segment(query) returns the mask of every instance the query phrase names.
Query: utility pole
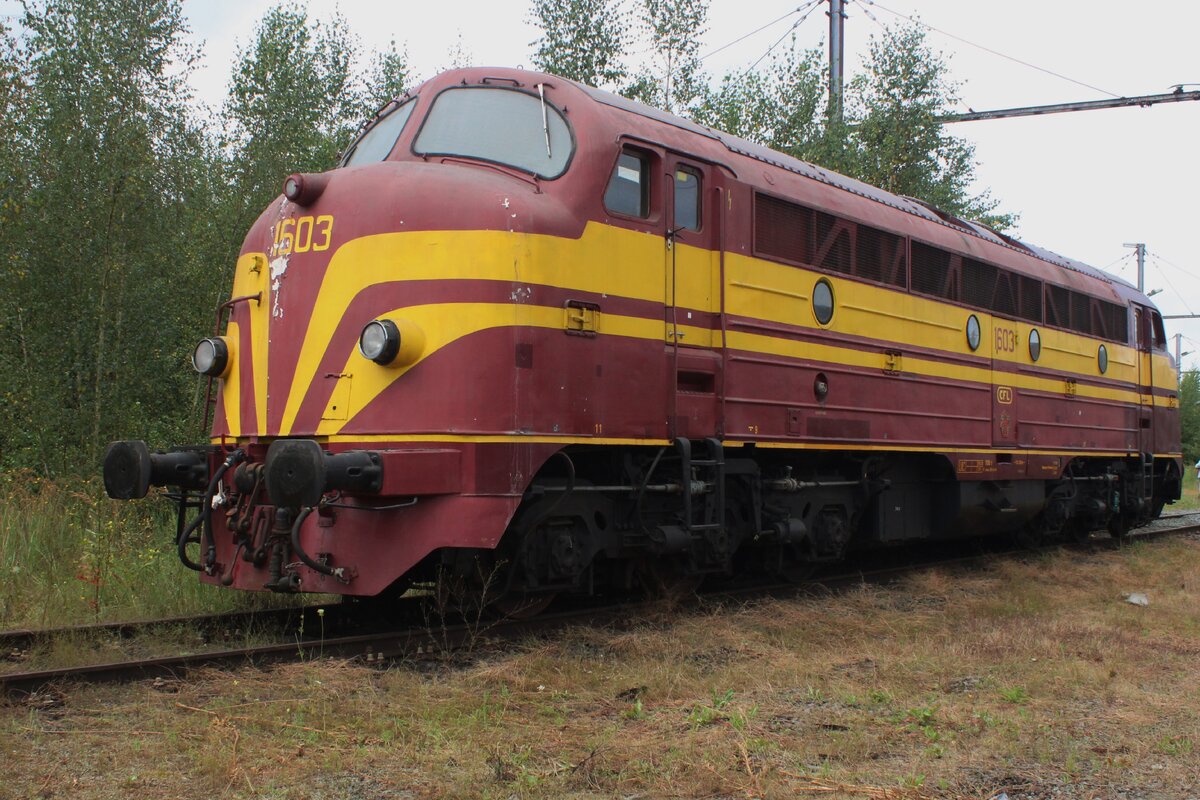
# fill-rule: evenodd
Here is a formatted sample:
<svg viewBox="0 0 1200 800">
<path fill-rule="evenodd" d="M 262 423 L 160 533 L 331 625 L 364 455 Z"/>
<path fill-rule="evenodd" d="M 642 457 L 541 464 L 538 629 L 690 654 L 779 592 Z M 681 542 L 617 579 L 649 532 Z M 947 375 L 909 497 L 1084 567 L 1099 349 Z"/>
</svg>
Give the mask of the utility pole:
<svg viewBox="0 0 1200 800">
<path fill-rule="evenodd" d="M 830 21 L 829 46 L 829 119 L 840 123 L 843 117 L 844 59 L 844 24 L 846 16 L 844 9 L 844 0 L 829 0 L 830 8 L 828 13 Z"/>
<path fill-rule="evenodd" d="M 1182 359 L 1184 356 L 1191 355 L 1193 351 L 1181 352 L 1181 346 L 1182 334 L 1175 334 L 1174 338 L 1175 342 L 1175 365 L 1181 381 L 1185 370 L 1182 364 Z"/>
<path fill-rule="evenodd" d="M 1137 259 L 1137 288 L 1139 292 L 1144 292 L 1144 268 L 1146 248 L 1145 243 L 1124 243 L 1123 246 L 1135 248 Z"/>
</svg>

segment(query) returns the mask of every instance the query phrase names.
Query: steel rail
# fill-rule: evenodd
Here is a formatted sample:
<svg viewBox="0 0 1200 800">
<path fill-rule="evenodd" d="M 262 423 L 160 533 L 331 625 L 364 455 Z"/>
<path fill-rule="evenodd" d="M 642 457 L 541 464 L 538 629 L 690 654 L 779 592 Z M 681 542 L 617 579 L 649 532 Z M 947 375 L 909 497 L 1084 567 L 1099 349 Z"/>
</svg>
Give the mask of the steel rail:
<svg viewBox="0 0 1200 800">
<path fill-rule="evenodd" d="M 341 607 L 339 601 L 328 604 L 198 615 L 188 615 L 162 618 L 90 623 L 54 628 L 0 630 L 0 653 L 16 650 L 25 650 L 39 642 L 68 637 L 93 637 L 106 636 L 129 638 L 156 629 L 177 626 L 209 631 L 217 631 L 258 624 L 269 627 L 309 621 L 309 614 L 315 616 L 318 609 L 325 609 L 327 614 L 336 614 Z"/>
</svg>

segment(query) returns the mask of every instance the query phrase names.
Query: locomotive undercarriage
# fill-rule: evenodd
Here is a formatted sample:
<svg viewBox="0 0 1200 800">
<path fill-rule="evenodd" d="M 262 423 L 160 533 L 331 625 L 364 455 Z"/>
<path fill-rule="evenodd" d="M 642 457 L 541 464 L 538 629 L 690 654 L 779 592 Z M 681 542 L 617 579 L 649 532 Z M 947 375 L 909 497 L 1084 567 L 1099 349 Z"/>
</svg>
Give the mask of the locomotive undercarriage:
<svg viewBox="0 0 1200 800">
<path fill-rule="evenodd" d="M 792 453 L 764 448 L 723 449 L 716 440 L 680 440 L 672 448 L 615 450 L 568 448 L 552 458 L 531 485 L 498 550 L 479 554 L 502 577 L 502 591 L 523 596 L 560 592 L 593 593 L 610 587 L 625 589 L 665 574 L 683 577 L 728 576 L 756 573 L 784 577 L 806 576 L 816 565 L 844 558 L 850 552 L 913 541 L 1005 535 L 1031 547 L 1058 540 L 1087 538 L 1093 531 L 1107 530 L 1117 539 L 1158 516 L 1171 494 L 1171 474 L 1151 459 L 1075 459 L 1059 480 L 958 481 L 945 458 L 936 455 L 857 453 Z M 440 565 L 463 564 L 463 553 L 443 554 Z"/>
<path fill-rule="evenodd" d="M 1116 539 L 1159 515 L 1165 503 L 1179 496 L 1179 473 L 1168 459 L 1077 458 L 1054 480 L 957 480 L 947 459 L 937 454 L 784 450 L 750 445 L 725 449 L 718 440 L 678 440 L 668 447 L 621 448 L 572 446 L 553 454 L 529 485 L 497 549 L 437 549 L 395 583 L 387 593 L 396 594 L 414 583 L 450 588 L 462 594 L 526 602 L 527 609 L 556 593 L 597 594 L 666 582 L 755 573 L 790 578 L 806 576 L 816 565 L 844 558 L 849 552 L 919 540 L 1007 534 L 1030 546 L 1060 539 L 1081 539 L 1106 528 Z M 382 478 L 379 454 L 360 450 L 328 455 L 312 440 L 280 440 L 273 462 L 237 449 L 212 462 L 206 448 L 190 448 L 151 456 L 142 443 L 114 445 L 106 462 L 106 481 L 112 496 L 143 496 L 149 485 L 175 486 L 179 515 L 176 537 L 182 562 L 230 586 L 236 561 L 247 561 L 267 577 L 261 588 L 286 592 L 315 589 L 301 585 L 301 566 L 326 577 L 326 591 L 341 585 L 354 594 L 355 569 L 337 552 L 304 552 L 299 531 L 311 514 L 319 527 L 334 526 L 340 507 L 363 513 L 398 510 L 416 502 L 415 498 L 378 496 Z M 233 540 L 232 558 L 216 559 L 216 530 Z M 361 498 L 375 494 L 372 506 L 341 504 L 341 492 Z M 271 498 L 293 498 L 279 507 Z"/>
</svg>

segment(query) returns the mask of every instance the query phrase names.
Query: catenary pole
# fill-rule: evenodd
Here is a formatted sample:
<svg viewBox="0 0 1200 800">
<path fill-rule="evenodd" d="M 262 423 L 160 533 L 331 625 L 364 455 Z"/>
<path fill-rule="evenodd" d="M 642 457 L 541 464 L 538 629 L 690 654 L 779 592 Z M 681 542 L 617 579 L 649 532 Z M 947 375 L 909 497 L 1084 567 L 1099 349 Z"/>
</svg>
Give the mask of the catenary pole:
<svg viewBox="0 0 1200 800">
<path fill-rule="evenodd" d="M 843 114 L 844 65 L 844 23 L 845 19 L 844 0 L 829 0 L 830 8 L 828 13 L 830 21 L 829 48 L 829 115 L 831 119 L 840 122 Z"/>
<path fill-rule="evenodd" d="M 1144 292 L 1144 271 L 1146 248 L 1145 243 L 1124 243 L 1124 247 L 1130 247 L 1135 248 L 1137 260 L 1137 288 L 1139 292 Z"/>
</svg>

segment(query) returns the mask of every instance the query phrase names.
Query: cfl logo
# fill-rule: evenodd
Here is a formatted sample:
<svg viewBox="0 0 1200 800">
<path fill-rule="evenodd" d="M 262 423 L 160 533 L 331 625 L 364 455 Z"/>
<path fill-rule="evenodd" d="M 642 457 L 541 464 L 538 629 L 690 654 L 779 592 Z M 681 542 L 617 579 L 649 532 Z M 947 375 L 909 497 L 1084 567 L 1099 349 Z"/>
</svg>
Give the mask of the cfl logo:
<svg viewBox="0 0 1200 800">
<path fill-rule="evenodd" d="M 1013 401 L 1013 392 L 1010 386 L 999 386 L 996 390 L 996 399 L 999 404 L 1010 405 Z"/>
</svg>

